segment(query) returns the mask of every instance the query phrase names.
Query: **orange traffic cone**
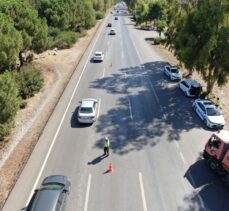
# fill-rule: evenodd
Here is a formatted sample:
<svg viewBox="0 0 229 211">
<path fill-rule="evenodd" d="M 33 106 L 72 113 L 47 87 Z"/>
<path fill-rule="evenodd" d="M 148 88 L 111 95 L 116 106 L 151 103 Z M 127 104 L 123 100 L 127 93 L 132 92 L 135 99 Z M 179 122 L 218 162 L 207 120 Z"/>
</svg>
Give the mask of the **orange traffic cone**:
<svg viewBox="0 0 229 211">
<path fill-rule="evenodd" d="M 111 162 L 109 165 L 108 172 L 111 173 L 113 172 L 113 168 Z"/>
</svg>

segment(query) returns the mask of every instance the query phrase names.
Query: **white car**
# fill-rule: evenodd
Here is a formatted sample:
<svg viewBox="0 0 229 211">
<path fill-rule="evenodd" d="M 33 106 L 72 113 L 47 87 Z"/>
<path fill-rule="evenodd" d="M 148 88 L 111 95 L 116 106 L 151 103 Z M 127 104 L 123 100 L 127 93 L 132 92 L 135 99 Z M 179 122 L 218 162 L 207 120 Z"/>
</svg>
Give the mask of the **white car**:
<svg viewBox="0 0 229 211">
<path fill-rule="evenodd" d="M 116 34 L 116 30 L 115 29 L 111 29 L 110 31 L 110 35 L 115 35 Z"/>
<path fill-rule="evenodd" d="M 213 128 L 216 129 L 221 129 L 224 127 L 225 123 L 225 121 L 221 113 L 220 112 L 212 102 L 208 100 L 196 99 L 193 103 L 193 105 L 192 105 L 196 113 L 197 113 L 201 120 L 203 120 L 207 127 Z"/>
<path fill-rule="evenodd" d="M 104 59 L 104 53 L 100 51 L 96 51 L 98 52 L 95 52 L 93 59 L 95 61 L 103 61 Z"/>
<path fill-rule="evenodd" d="M 175 80 L 180 80 L 182 79 L 182 75 L 179 70 L 177 66 L 173 66 L 167 65 L 164 67 L 164 72 L 170 79 L 170 80 L 174 81 Z"/>
<path fill-rule="evenodd" d="M 202 91 L 202 87 L 201 84 L 194 80 L 186 79 L 188 80 L 182 80 L 179 84 L 179 88 L 183 91 L 186 96 L 191 97 L 197 97 L 197 99 Z"/>
<path fill-rule="evenodd" d="M 96 99 L 89 98 L 81 100 L 81 104 L 78 110 L 78 121 L 81 123 L 92 123 L 96 121 L 97 115 L 97 105 L 98 101 Z"/>
</svg>

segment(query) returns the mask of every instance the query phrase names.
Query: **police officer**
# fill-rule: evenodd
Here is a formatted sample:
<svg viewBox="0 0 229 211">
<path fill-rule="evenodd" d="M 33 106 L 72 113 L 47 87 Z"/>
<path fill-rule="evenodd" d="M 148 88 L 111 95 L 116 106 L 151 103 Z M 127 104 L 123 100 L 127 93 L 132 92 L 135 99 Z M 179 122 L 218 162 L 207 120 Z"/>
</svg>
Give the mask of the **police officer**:
<svg viewBox="0 0 229 211">
<path fill-rule="evenodd" d="M 104 155 L 105 155 L 109 156 L 109 152 L 110 142 L 108 138 L 109 137 L 105 137 L 104 146 Z"/>
</svg>

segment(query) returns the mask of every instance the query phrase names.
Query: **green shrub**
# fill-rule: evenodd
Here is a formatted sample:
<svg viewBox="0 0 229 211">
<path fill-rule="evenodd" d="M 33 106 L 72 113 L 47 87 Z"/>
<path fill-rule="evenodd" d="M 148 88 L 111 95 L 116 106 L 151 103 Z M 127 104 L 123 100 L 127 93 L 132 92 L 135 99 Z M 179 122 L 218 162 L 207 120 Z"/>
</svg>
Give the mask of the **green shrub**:
<svg viewBox="0 0 229 211">
<path fill-rule="evenodd" d="M 62 31 L 64 32 L 60 32 L 56 37 L 53 37 L 53 40 L 52 47 L 57 47 L 59 49 L 64 49 L 69 48 L 76 42 L 79 37 L 79 34 L 71 31 Z"/>
<path fill-rule="evenodd" d="M 14 121 L 9 121 L 11 122 L 7 122 L 3 124 L 0 123 L 0 148 L 1 148 L 3 143 L 1 143 L 8 134 L 9 136 L 11 129 L 12 129 L 14 125 Z"/>
<path fill-rule="evenodd" d="M 102 19 L 104 16 L 104 12 L 102 11 L 96 11 L 96 20 Z"/>
<path fill-rule="evenodd" d="M 163 38 L 158 36 L 159 37 L 154 38 L 154 45 L 156 45 L 163 44 L 165 41 Z"/>
<path fill-rule="evenodd" d="M 20 70 L 14 73 L 15 82 L 17 83 L 19 91 L 20 96 L 24 99 L 34 96 L 35 92 L 36 93 L 42 88 L 44 81 L 43 77 L 40 71 L 29 65 L 27 66 L 25 66 Z"/>
</svg>

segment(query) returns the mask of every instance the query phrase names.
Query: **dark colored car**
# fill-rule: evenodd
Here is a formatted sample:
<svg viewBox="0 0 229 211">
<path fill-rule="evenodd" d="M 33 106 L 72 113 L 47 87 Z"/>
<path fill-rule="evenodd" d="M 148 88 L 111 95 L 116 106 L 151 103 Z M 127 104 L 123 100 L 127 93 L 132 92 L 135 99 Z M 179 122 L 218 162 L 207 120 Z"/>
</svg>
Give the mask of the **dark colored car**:
<svg viewBox="0 0 229 211">
<path fill-rule="evenodd" d="M 33 195 L 28 205 L 24 210 L 27 211 L 64 211 L 66 202 L 67 195 L 69 194 L 70 190 L 70 183 L 67 177 L 62 175 L 54 175 L 52 176 L 46 177 L 43 181 L 40 188 L 35 190 Z"/>
<path fill-rule="evenodd" d="M 118 20 L 118 17 L 115 17 L 115 20 Z"/>
<path fill-rule="evenodd" d="M 113 24 L 109 23 L 108 22 L 107 27 L 112 27 L 112 25 Z"/>
</svg>

